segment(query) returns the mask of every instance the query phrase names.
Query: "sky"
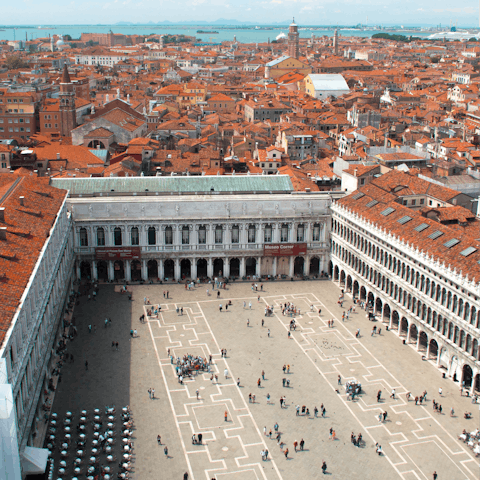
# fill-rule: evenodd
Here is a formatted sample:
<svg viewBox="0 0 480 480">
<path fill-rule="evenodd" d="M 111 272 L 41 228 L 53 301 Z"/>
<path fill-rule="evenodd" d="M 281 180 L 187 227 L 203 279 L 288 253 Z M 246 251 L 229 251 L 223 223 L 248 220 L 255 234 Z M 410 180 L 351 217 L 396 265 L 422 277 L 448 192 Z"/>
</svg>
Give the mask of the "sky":
<svg viewBox="0 0 480 480">
<path fill-rule="evenodd" d="M 174 1 L 166 0 L 20 0 L 15 2 L 3 2 L 1 9 L 0 24 L 8 25 L 97 24 L 113 24 L 123 21 L 138 23 L 158 22 L 166 20 L 177 23 L 184 21 L 213 21 L 220 18 L 263 23 L 284 22 L 295 16 L 296 23 L 300 25 L 353 25 L 367 22 L 368 15 L 368 25 L 447 25 L 458 22 L 458 26 L 479 27 L 479 0 L 463 0 L 456 2 L 444 0 L 180 0 Z"/>
</svg>

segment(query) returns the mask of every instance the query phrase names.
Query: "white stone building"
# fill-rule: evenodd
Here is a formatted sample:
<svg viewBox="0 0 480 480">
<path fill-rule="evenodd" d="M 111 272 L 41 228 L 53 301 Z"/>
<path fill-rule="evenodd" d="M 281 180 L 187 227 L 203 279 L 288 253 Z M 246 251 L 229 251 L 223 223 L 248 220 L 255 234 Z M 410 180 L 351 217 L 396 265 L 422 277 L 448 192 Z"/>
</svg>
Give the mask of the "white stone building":
<svg viewBox="0 0 480 480">
<path fill-rule="evenodd" d="M 332 199 L 342 197 L 342 193 L 295 193 L 288 175 L 263 176 L 237 175 L 232 176 L 192 177 L 139 177 L 119 179 L 52 179 L 53 185 L 70 190 L 69 205 L 75 224 L 75 246 L 78 278 L 89 276 L 106 280 L 116 279 L 153 281 L 193 279 L 219 276 L 243 278 L 283 275 L 288 277 L 326 273 L 329 256 L 329 206 Z"/>
<path fill-rule="evenodd" d="M 480 390 L 480 353 L 479 349 L 480 305 L 480 243 L 477 239 L 478 226 L 464 225 L 465 230 L 462 235 L 457 225 L 443 224 L 386 198 L 385 193 L 370 185 L 332 204 L 331 261 L 333 280 L 359 300 L 367 302 L 385 324 L 408 344 L 413 344 L 426 360 L 433 361 L 447 375 L 473 392 Z"/>
<path fill-rule="evenodd" d="M 73 268 L 73 239 L 71 219 L 67 209 L 66 198 L 67 192 L 50 187 L 46 181 L 33 177 L 19 178 L 9 174 L 12 184 L 6 195 L 0 199 L 0 243 L 2 247 L 0 262 L 2 290 L 0 353 L 0 457 L 0 479 L 21 479 L 32 465 L 23 457 L 27 446 L 37 457 L 46 459 L 46 450 L 40 449 L 32 450 L 39 422 L 43 423 L 45 395 L 56 357 L 53 353 L 59 338 L 64 330 L 63 319 Z M 28 230 L 27 224 L 35 225 Z"/>
</svg>

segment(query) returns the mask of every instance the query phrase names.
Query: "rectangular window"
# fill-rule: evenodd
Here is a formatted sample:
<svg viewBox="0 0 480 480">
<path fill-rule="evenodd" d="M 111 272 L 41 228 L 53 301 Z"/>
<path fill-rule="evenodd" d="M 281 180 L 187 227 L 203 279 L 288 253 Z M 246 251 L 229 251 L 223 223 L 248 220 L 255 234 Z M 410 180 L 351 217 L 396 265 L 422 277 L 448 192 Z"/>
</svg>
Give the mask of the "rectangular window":
<svg viewBox="0 0 480 480">
<path fill-rule="evenodd" d="M 266 227 L 265 225 L 264 236 L 264 243 L 271 243 L 272 241 L 272 229 L 271 225 L 267 225 Z"/>
<path fill-rule="evenodd" d="M 182 243 L 183 245 L 187 245 L 190 243 L 189 240 L 189 234 L 190 232 L 188 226 L 187 228 L 183 228 L 182 233 Z"/>
<path fill-rule="evenodd" d="M 105 234 L 103 228 L 99 228 L 98 230 L 97 228 L 97 245 L 100 246 L 105 246 Z"/>
<path fill-rule="evenodd" d="M 223 243 L 223 229 L 219 226 L 217 226 L 215 230 L 215 244 L 219 244 Z"/>
<path fill-rule="evenodd" d="M 173 232 L 171 227 L 167 227 L 165 231 L 165 244 L 168 245 L 172 245 L 173 243 Z"/>
<path fill-rule="evenodd" d="M 236 225 L 232 227 L 232 238 L 231 242 L 237 244 L 239 243 L 239 227 Z"/>
<path fill-rule="evenodd" d="M 87 231 L 85 228 L 81 228 L 80 231 L 80 246 L 84 247 L 88 246 L 88 238 Z"/>
<path fill-rule="evenodd" d="M 314 241 L 315 242 L 320 240 L 320 227 L 317 223 L 313 228 L 312 241 Z"/>
<path fill-rule="evenodd" d="M 248 230 L 248 243 L 255 243 L 256 239 L 256 231 L 255 226 L 251 225 Z"/>
<path fill-rule="evenodd" d="M 7 167 L 7 163 L 6 162 L 2 162 L 1 164 L 1 168 L 4 169 L 8 168 Z"/>
<path fill-rule="evenodd" d="M 303 225 L 299 225 L 297 228 L 297 242 L 303 242 L 304 240 L 304 227 Z"/>
<path fill-rule="evenodd" d="M 198 243 L 201 244 L 206 244 L 206 231 L 205 227 L 200 227 L 198 231 Z"/>
<path fill-rule="evenodd" d="M 139 232 L 137 227 L 133 227 L 131 231 L 131 244 L 134 245 L 139 245 Z"/>
<path fill-rule="evenodd" d="M 288 242 L 288 227 L 285 223 L 281 228 L 281 242 Z"/>
</svg>

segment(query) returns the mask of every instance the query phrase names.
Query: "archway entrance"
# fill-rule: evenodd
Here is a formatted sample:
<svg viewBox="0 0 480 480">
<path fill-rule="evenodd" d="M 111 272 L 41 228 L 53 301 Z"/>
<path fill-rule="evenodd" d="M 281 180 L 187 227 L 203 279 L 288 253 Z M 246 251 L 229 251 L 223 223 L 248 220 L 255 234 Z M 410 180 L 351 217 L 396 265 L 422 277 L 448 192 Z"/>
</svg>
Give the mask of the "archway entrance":
<svg viewBox="0 0 480 480">
<path fill-rule="evenodd" d="M 383 303 L 382 301 L 378 296 L 375 302 L 375 312 L 380 314 L 382 313 L 382 309 Z"/>
<path fill-rule="evenodd" d="M 82 281 L 83 279 L 90 280 L 91 278 L 91 267 L 90 262 L 84 261 L 83 260 L 80 264 L 80 269 L 81 277 Z"/>
<path fill-rule="evenodd" d="M 147 262 L 147 266 L 148 278 L 158 278 L 158 264 L 156 260 L 152 259 Z"/>
<path fill-rule="evenodd" d="M 207 276 L 207 260 L 205 259 L 199 259 L 197 262 L 197 276 L 200 278 L 206 278 Z"/>
<path fill-rule="evenodd" d="M 169 259 L 164 261 L 164 276 L 165 280 L 169 280 L 174 279 L 174 261 L 171 259 Z"/>
<path fill-rule="evenodd" d="M 142 280 L 141 264 L 139 260 L 132 260 L 131 263 L 131 277 L 132 281 L 138 281 Z"/>
<path fill-rule="evenodd" d="M 429 349 L 429 358 L 436 360 L 438 356 L 438 344 L 436 340 L 435 339 L 431 339 L 429 343 L 430 348 Z"/>
<path fill-rule="evenodd" d="M 237 258 L 232 258 L 230 261 L 230 275 L 233 277 L 238 277 L 240 274 L 240 260 Z"/>
<path fill-rule="evenodd" d="M 213 266 L 214 277 L 221 277 L 223 274 L 224 268 L 224 264 L 223 259 L 219 258 L 215 258 L 217 259 L 214 259 Z"/>
<path fill-rule="evenodd" d="M 476 391 L 480 391 L 480 374 L 477 374 L 475 377 L 475 381 L 474 390 Z"/>
<path fill-rule="evenodd" d="M 417 327 L 413 322 L 410 327 L 410 342 L 415 343 L 417 342 L 418 336 L 418 331 Z"/>
<path fill-rule="evenodd" d="M 313 257 L 310 261 L 310 275 L 319 275 L 320 273 L 320 261 L 317 257 Z"/>
<path fill-rule="evenodd" d="M 391 311 L 391 310 L 388 304 L 385 304 L 384 307 L 383 312 L 383 316 L 382 321 L 388 323 L 390 319 Z"/>
<path fill-rule="evenodd" d="M 302 257 L 296 257 L 294 260 L 294 275 L 297 276 L 303 276 L 304 274 L 304 258 Z"/>
<path fill-rule="evenodd" d="M 343 269 L 340 273 L 340 278 L 339 283 L 340 287 L 345 287 L 345 281 L 346 277 L 345 272 Z"/>
<path fill-rule="evenodd" d="M 246 259 L 246 275 L 248 276 L 252 276 L 256 274 L 256 259 L 252 257 L 250 257 Z"/>
<path fill-rule="evenodd" d="M 361 301 L 365 301 L 366 297 L 366 290 L 364 286 L 363 285 L 360 289 L 360 299 Z"/>
<path fill-rule="evenodd" d="M 372 309 L 373 311 L 374 305 L 374 296 L 372 292 L 369 292 L 367 298 L 367 303 L 368 307 Z"/>
<path fill-rule="evenodd" d="M 397 311 L 393 311 L 392 316 L 392 329 L 398 330 L 399 326 L 399 315 Z"/>
<path fill-rule="evenodd" d="M 191 263 L 189 259 L 182 259 L 180 263 L 181 275 L 182 280 L 183 279 L 192 277 L 191 276 Z"/>
<path fill-rule="evenodd" d="M 399 334 L 400 336 L 404 335 L 406 336 L 408 332 L 408 322 L 406 318 L 404 316 L 401 321 L 400 326 Z"/>
<path fill-rule="evenodd" d="M 121 280 L 125 278 L 124 271 L 124 265 L 123 261 L 117 260 L 114 263 L 114 277 L 116 281 Z"/>
<path fill-rule="evenodd" d="M 428 343 L 428 338 L 426 333 L 422 331 L 420 334 L 419 339 L 419 351 L 426 351 Z"/>
<path fill-rule="evenodd" d="M 97 262 L 97 273 L 98 279 L 104 281 L 108 281 L 108 266 L 106 261 L 101 260 Z"/>
<path fill-rule="evenodd" d="M 359 290 L 359 285 L 357 280 L 356 279 L 353 283 L 353 289 L 352 294 L 354 299 L 358 296 Z"/>
<path fill-rule="evenodd" d="M 339 277 L 339 270 L 338 266 L 335 266 L 333 270 L 333 279 L 334 281 L 338 281 Z"/>
<path fill-rule="evenodd" d="M 351 292 L 352 286 L 352 278 L 349 274 L 349 276 L 347 276 L 346 286 L 346 290 L 347 292 Z"/>
<path fill-rule="evenodd" d="M 473 372 L 471 368 L 468 364 L 463 365 L 462 385 L 466 388 L 470 388 L 472 384 L 473 376 Z"/>
</svg>

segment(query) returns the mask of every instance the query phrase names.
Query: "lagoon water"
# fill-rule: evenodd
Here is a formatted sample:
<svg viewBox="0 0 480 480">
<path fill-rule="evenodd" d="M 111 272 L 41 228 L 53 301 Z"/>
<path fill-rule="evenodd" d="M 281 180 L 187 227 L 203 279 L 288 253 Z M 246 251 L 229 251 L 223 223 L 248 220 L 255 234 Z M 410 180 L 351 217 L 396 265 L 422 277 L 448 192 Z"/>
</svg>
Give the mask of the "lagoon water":
<svg viewBox="0 0 480 480">
<path fill-rule="evenodd" d="M 260 43 L 274 40 L 281 32 L 288 34 L 288 26 L 262 26 L 257 29 L 253 26 L 241 26 L 175 25 L 74 25 L 10 26 L 0 26 L 0 39 L 7 40 L 24 40 L 28 35 L 28 40 L 47 37 L 51 35 L 69 35 L 74 39 L 79 39 L 82 33 L 108 33 L 110 30 L 115 33 L 144 35 L 157 34 L 182 34 L 199 38 L 203 42 L 212 42 L 233 41 L 234 35 L 239 43 Z M 333 36 L 334 27 L 299 26 L 300 37 L 305 38 L 314 35 L 318 37 L 325 36 Z M 370 37 L 380 31 L 376 30 L 344 29 L 339 28 L 339 36 L 346 36 Z M 424 37 L 432 34 L 432 32 L 413 32 L 400 30 L 394 33 Z M 217 31 L 219 34 L 196 34 L 197 30 Z"/>
</svg>

